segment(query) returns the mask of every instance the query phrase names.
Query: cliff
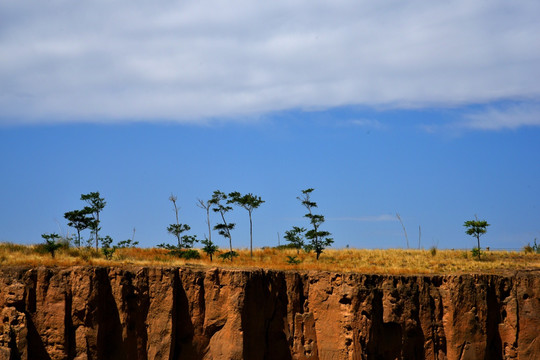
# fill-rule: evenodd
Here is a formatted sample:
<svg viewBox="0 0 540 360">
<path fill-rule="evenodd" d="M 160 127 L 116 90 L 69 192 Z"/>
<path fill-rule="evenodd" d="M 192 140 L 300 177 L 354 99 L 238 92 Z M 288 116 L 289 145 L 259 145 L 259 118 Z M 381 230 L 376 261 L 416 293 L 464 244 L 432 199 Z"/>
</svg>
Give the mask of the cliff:
<svg viewBox="0 0 540 360">
<path fill-rule="evenodd" d="M 285 272 L 279 271 L 176 268 L 124 268 L 74 267 L 70 268 L 0 268 L 0 359 L 157 359 L 489 359 L 540 359 L 540 271 L 523 271 L 501 275 L 393 276 L 315 272 Z"/>
</svg>

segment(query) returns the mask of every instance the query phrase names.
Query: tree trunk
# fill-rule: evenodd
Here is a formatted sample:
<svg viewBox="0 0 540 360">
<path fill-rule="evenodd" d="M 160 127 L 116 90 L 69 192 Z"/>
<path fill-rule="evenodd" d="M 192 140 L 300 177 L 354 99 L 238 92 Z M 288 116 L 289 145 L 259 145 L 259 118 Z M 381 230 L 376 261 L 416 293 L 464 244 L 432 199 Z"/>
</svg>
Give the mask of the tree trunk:
<svg viewBox="0 0 540 360">
<path fill-rule="evenodd" d="M 481 236 L 477 235 L 477 239 L 478 245 L 477 250 L 478 248 L 478 260 L 480 260 L 480 241 L 479 239 L 480 237 Z"/>
<path fill-rule="evenodd" d="M 210 215 L 209 217 L 210 211 L 210 205 L 208 205 L 207 209 L 206 207 L 207 213 L 207 222 L 209 231 L 208 235 L 208 239 L 211 244 L 211 232 Z"/>
<path fill-rule="evenodd" d="M 232 239 L 230 233 L 230 229 L 229 231 L 228 225 L 224 217 L 224 216 L 223 212 L 220 212 L 222 219 L 226 229 L 229 240 L 230 248 L 230 258 L 231 262 L 233 261 L 232 250 Z"/>
<path fill-rule="evenodd" d="M 99 227 L 99 211 L 97 211 L 96 214 L 96 222 L 95 233 L 96 247 L 96 251 L 99 251 L 99 239 L 98 235 Z"/>
<path fill-rule="evenodd" d="M 250 226 L 250 255 L 251 259 L 253 257 L 252 242 L 252 216 L 251 212 L 249 212 Z"/>
</svg>

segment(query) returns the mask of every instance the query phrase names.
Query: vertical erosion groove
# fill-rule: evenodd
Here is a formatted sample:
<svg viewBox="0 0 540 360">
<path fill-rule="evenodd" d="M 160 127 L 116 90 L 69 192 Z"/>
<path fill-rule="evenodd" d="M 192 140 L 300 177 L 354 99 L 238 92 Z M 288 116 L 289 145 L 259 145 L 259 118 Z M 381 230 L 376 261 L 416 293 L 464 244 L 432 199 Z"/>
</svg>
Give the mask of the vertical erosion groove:
<svg viewBox="0 0 540 360">
<path fill-rule="evenodd" d="M 34 269 L 28 272 L 28 276 L 26 280 L 26 305 L 23 311 L 26 317 L 27 343 L 27 351 L 28 359 L 40 359 L 49 360 L 50 358 L 44 345 L 41 336 L 34 323 L 33 318 L 36 316 L 36 312 L 42 309 L 38 309 L 37 303 L 36 288 L 39 286 L 43 286 L 44 288 L 48 288 L 48 284 L 39 284 L 38 281 L 37 271 Z M 50 277 L 50 276 L 44 277 L 47 281 Z"/>
<path fill-rule="evenodd" d="M 75 339 L 75 329 L 73 324 L 72 311 L 72 294 L 70 281 L 69 274 L 66 273 L 64 277 L 65 284 L 66 286 L 65 290 L 64 323 L 64 348 L 65 354 L 67 359 L 70 360 L 74 359 L 76 354 Z"/>
<path fill-rule="evenodd" d="M 179 281 L 178 269 L 174 269 L 171 280 L 172 295 L 171 326 L 171 335 L 170 337 L 171 341 L 169 355 L 169 360 L 175 360 L 179 357 L 180 347 L 177 342 L 178 314 L 178 306 L 177 302 L 178 296 L 178 290 L 180 279 Z"/>
<path fill-rule="evenodd" d="M 191 317 L 190 306 L 185 288 L 182 279 L 179 274 L 180 270 L 175 271 L 174 284 L 174 302 L 176 319 L 173 318 L 175 341 L 176 345 L 173 354 L 173 359 L 179 359 L 186 360 L 197 359 L 198 355 L 193 343 L 194 333 L 194 328 Z M 193 272 L 189 275 L 195 275 Z"/>
<path fill-rule="evenodd" d="M 291 354 L 285 331 L 285 320 L 287 316 L 287 299 L 285 279 L 283 273 L 277 274 L 272 271 L 263 271 L 259 270 L 248 274 L 244 290 L 245 294 L 241 317 L 241 324 L 243 332 L 243 351 L 245 359 L 269 359 L 284 360 L 291 359 Z"/>
<path fill-rule="evenodd" d="M 121 317 L 123 330 L 123 340 L 126 359 L 134 359 L 147 360 L 146 350 L 148 337 L 146 329 L 146 324 L 149 307 L 148 274 L 147 268 L 136 273 L 129 271 L 123 271 L 120 286 L 120 308 L 122 315 Z"/>
<path fill-rule="evenodd" d="M 96 275 L 94 279 L 96 283 L 95 288 L 97 292 L 97 359 L 104 360 L 126 360 L 126 354 L 122 339 L 122 327 L 116 302 L 112 293 L 111 284 L 108 273 L 106 268 L 96 268 Z"/>
<path fill-rule="evenodd" d="M 502 344 L 499 329 L 499 325 L 501 322 L 501 304 L 496 292 L 496 289 L 499 282 L 499 277 L 491 276 L 488 280 L 488 286 L 486 295 L 487 297 L 487 322 L 486 326 L 487 334 L 486 359 L 489 360 L 502 360 Z"/>
</svg>

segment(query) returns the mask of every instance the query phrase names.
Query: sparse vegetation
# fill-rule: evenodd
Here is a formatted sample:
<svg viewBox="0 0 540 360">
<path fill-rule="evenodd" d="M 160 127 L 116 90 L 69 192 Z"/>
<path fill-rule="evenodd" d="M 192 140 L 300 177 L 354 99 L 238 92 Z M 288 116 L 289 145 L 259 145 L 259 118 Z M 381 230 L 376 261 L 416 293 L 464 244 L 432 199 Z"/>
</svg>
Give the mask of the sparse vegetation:
<svg viewBox="0 0 540 360">
<path fill-rule="evenodd" d="M 164 243 L 158 245 L 158 247 L 168 250 L 170 255 L 186 259 L 200 258 L 198 251 L 192 249 L 195 242 L 198 242 L 196 235 L 182 235 L 182 233 L 191 229 L 189 225 L 179 223 L 179 217 L 178 212 L 179 210 L 176 203 L 177 197 L 171 194 L 169 199 L 173 204 L 176 220 L 176 224 L 171 224 L 167 227 L 167 231 L 172 235 L 174 235 L 177 239 L 177 245 L 172 245 Z"/>
<path fill-rule="evenodd" d="M 232 263 L 232 261 L 234 257 L 238 257 L 239 255 L 236 251 L 232 250 L 227 252 L 226 252 L 219 255 L 219 259 L 220 258 L 224 260 L 230 260 Z M 251 258 L 251 255 L 250 256 Z"/>
<path fill-rule="evenodd" d="M 113 239 L 108 235 L 104 238 L 100 238 L 100 241 L 102 245 L 101 250 L 103 254 L 107 260 L 111 260 L 117 248 L 116 246 L 111 246 L 113 241 Z"/>
<path fill-rule="evenodd" d="M 289 246 L 297 249 L 297 254 L 299 254 L 300 249 L 304 248 L 305 245 L 304 240 L 304 233 L 306 230 L 305 228 L 301 227 L 294 226 L 292 230 L 289 230 L 285 232 L 285 237 L 284 235 L 285 240 L 289 242 Z"/>
<path fill-rule="evenodd" d="M 176 224 L 171 224 L 167 227 L 167 231 L 172 235 L 174 235 L 177 239 L 177 244 L 176 248 L 180 249 L 189 249 L 193 247 L 193 243 L 197 241 L 196 236 L 192 235 L 181 235 L 182 233 L 190 230 L 192 228 L 188 225 L 179 223 L 179 210 L 176 203 L 177 199 L 176 195 L 170 194 L 169 200 L 173 203 L 175 214 L 176 220 Z"/>
<path fill-rule="evenodd" d="M 47 252 L 51 254 L 52 258 L 54 258 L 56 250 L 63 246 L 55 240 L 60 238 L 59 234 L 54 233 L 50 233 L 52 234 L 42 234 L 41 237 L 46 241 L 44 242 L 43 247 Z"/>
<path fill-rule="evenodd" d="M 236 254 L 234 264 L 229 261 L 220 262 L 218 266 L 226 268 L 258 268 L 288 270 L 314 270 L 390 274 L 438 274 L 479 272 L 484 273 L 500 273 L 508 270 L 531 269 L 540 269 L 540 255 L 535 253 L 526 253 L 522 251 L 490 251 L 483 256 L 483 261 L 471 261 L 470 251 L 437 249 L 437 256 L 433 256 L 430 250 L 408 250 L 394 249 L 378 250 L 356 249 L 327 249 L 324 256 L 317 261 L 313 253 L 302 252 L 298 254 L 295 248 L 287 249 L 265 248 L 263 249 L 254 249 L 252 259 L 249 249 L 234 249 Z M 81 265 L 104 266 L 124 266 L 128 265 L 147 266 L 181 266 L 187 263 L 203 266 L 214 266 L 208 257 L 202 257 L 198 259 L 188 259 L 171 256 L 166 249 L 154 248 L 117 248 L 111 260 L 107 260 L 104 254 L 92 248 L 70 248 L 63 246 L 57 249 L 54 258 L 44 251 L 42 245 L 20 245 L 0 242 L 0 252 L 1 266 L 68 266 Z M 301 262 L 295 265 L 287 262 L 288 256 L 295 258 Z M 226 254 L 224 260 L 229 260 Z M 198 252 L 197 248 L 191 250 Z"/>
<path fill-rule="evenodd" d="M 297 256 L 295 256 L 287 255 L 287 263 L 293 265 L 297 265 L 301 263 L 301 260 L 298 259 Z"/>
<path fill-rule="evenodd" d="M 201 243 L 205 246 L 201 249 L 209 256 L 210 261 L 212 262 L 213 258 L 213 256 L 218 250 L 218 246 L 213 243 L 209 238 L 206 239 L 201 241 Z"/>
<path fill-rule="evenodd" d="M 540 254 L 540 247 L 537 243 L 537 239 L 535 238 L 532 246 L 530 243 L 526 245 L 523 249 L 526 253 L 533 253 Z"/>
</svg>

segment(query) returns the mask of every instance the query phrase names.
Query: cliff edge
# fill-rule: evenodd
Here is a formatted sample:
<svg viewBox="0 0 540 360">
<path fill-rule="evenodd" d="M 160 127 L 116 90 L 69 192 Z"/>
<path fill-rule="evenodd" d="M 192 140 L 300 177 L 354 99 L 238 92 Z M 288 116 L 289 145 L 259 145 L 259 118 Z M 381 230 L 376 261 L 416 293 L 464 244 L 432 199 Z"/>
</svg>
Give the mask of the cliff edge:
<svg viewBox="0 0 540 360">
<path fill-rule="evenodd" d="M 57 268 L 5 268 L 0 268 L 0 360 L 77 359 L 156 359 L 314 359 L 540 359 L 540 271 L 521 271 L 498 275 L 403 276 L 321 272 L 290 272 L 266 270 L 232 270 L 228 269 L 89 267 Z"/>
</svg>

